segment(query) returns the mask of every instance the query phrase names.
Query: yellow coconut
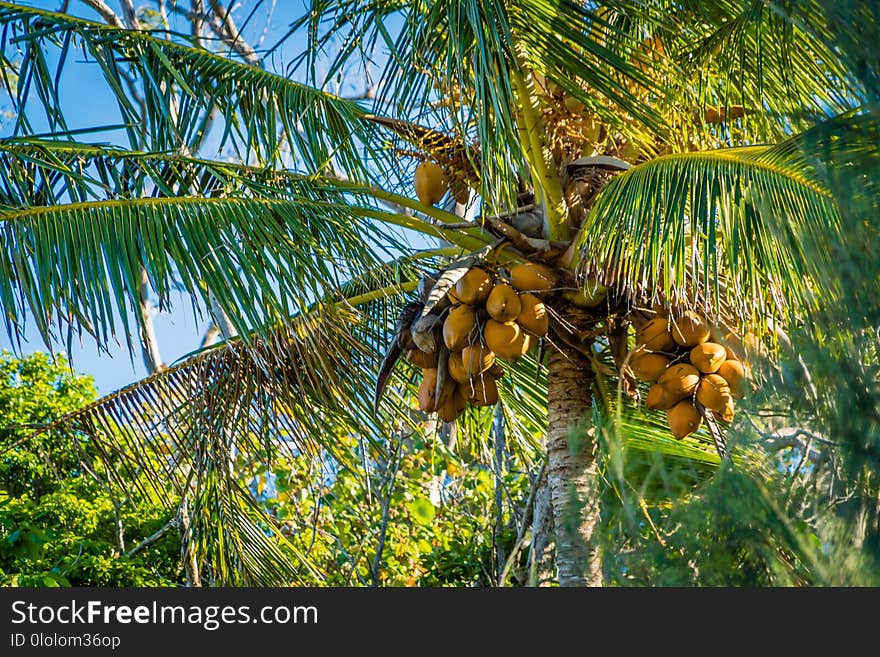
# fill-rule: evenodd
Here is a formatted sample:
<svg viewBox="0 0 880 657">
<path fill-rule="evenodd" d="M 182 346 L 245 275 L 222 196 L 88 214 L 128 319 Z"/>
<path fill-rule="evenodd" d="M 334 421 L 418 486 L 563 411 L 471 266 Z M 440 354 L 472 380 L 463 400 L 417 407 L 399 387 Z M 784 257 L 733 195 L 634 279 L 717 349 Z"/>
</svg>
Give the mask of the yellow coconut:
<svg viewBox="0 0 880 657">
<path fill-rule="evenodd" d="M 724 378 L 727 382 L 734 397 L 741 397 L 748 391 L 748 383 L 749 373 L 743 363 L 737 360 L 730 359 L 724 361 L 716 373 Z"/>
<path fill-rule="evenodd" d="M 471 305 L 476 305 L 484 303 L 491 292 L 493 285 L 492 276 L 486 271 L 477 267 L 469 269 L 455 285 L 455 294 L 463 303 Z"/>
<path fill-rule="evenodd" d="M 709 339 L 710 333 L 708 325 L 703 317 L 692 311 L 686 311 L 681 315 L 672 319 L 670 323 L 670 331 L 675 342 L 680 345 L 692 347 L 707 341 Z"/>
<path fill-rule="evenodd" d="M 717 374 L 708 374 L 703 376 L 697 389 L 696 398 L 703 406 L 712 411 L 718 413 L 723 411 L 731 400 L 731 393 L 730 388 L 726 380 Z"/>
<path fill-rule="evenodd" d="M 457 402 L 454 394 L 451 394 L 444 402 L 438 406 L 437 411 L 439 419 L 444 422 L 453 422 L 456 420 L 460 413 L 457 407 Z"/>
<path fill-rule="evenodd" d="M 469 397 L 469 401 L 475 406 L 492 406 L 496 404 L 498 400 L 498 391 L 495 379 L 487 375 L 472 379 L 469 384 L 464 384 L 468 387 Z"/>
<path fill-rule="evenodd" d="M 700 381 L 700 372 L 690 364 L 676 364 L 669 367 L 658 379 L 658 383 L 664 387 L 671 400 L 677 401 L 693 394 Z"/>
<path fill-rule="evenodd" d="M 446 346 L 452 351 L 457 351 L 462 349 L 470 343 L 472 339 L 476 339 L 476 316 L 473 308 L 467 305 L 459 305 L 452 308 L 448 314 L 443 326 L 443 336 Z"/>
<path fill-rule="evenodd" d="M 407 360 L 414 365 L 424 369 L 429 368 L 437 368 L 438 356 L 437 352 L 430 354 L 422 351 L 416 348 L 408 350 L 407 355 Z"/>
<path fill-rule="evenodd" d="M 423 370 L 423 378 L 418 390 L 418 398 L 420 410 L 427 413 L 432 412 L 436 409 L 436 390 L 437 374 L 438 370 L 433 368 Z"/>
<path fill-rule="evenodd" d="M 515 290 L 508 284 L 502 283 L 494 286 L 486 302 L 486 308 L 491 318 L 502 323 L 511 323 L 516 320 L 522 310 L 521 300 Z"/>
<path fill-rule="evenodd" d="M 744 347 L 742 339 L 736 334 L 721 326 L 713 325 L 710 329 L 710 341 L 724 346 L 727 355 L 726 359 L 735 359 L 742 360 L 744 357 Z"/>
<path fill-rule="evenodd" d="M 549 324 L 549 319 L 546 307 L 542 301 L 537 297 L 528 293 L 519 294 L 521 310 L 515 321 L 526 331 L 538 337 L 543 337 L 547 335 Z"/>
<path fill-rule="evenodd" d="M 556 284 L 556 276 L 549 267 L 536 263 L 527 262 L 513 266 L 510 271 L 510 282 L 513 287 L 520 291 L 545 291 L 550 289 Z"/>
<path fill-rule="evenodd" d="M 734 418 L 735 410 L 735 406 L 732 397 L 728 402 L 724 409 L 721 413 L 721 419 L 725 422 L 731 422 Z"/>
<path fill-rule="evenodd" d="M 665 356 L 648 352 L 638 352 L 632 356 L 629 362 L 630 368 L 635 376 L 643 381 L 654 382 L 660 377 L 670 364 L 670 359 Z"/>
<path fill-rule="evenodd" d="M 499 363 L 496 360 L 489 368 L 485 373 L 497 380 L 503 377 L 505 372 Z"/>
<path fill-rule="evenodd" d="M 495 361 L 495 353 L 484 344 L 477 343 L 466 347 L 461 351 L 461 356 L 465 372 L 468 378 L 472 378 L 477 376 L 489 369 Z"/>
<path fill-rule="evenodd" d="M 707 374 L 715 373 L 727 357 L 726 349 L 722 345 L 711 342 L 705 342 L 694 347 L 690 352 L 690 362 L 701 372 Z"/>
<path fill-rule="evenodd" d="M 455 387 L 453 397 L 457 414 L 461 414 L 466 408 L 468 403 L 469 391 L 470 385 L 466 382 L 464 383 L 458 382 Z"/>
<path fill-rule="evenodd" d="M 435 163 L 431 162 L 424 162 L 417 166 L 415 173 L 414 182 L 416 194 L 420 202 L 426 205 L 434 205 L 440 201 L 448 189 L 448 184 L 443 169 Z"/>
<path fill-rule="evenodd" d="M 648 409 L 655 410 L 667 410 L 677 402 L 674 400 L 670 401 L 669 396 L 664 387 L 659 384 L 655 384 L 650 387 L 647 395 L 645 399 L 645 404 Z"/>
<path fill-rule="evenodd" d="M 646 350 L 657 352 L 671 351 L 676 345 L 669 330 L 668 322 L 665 318 L 657 317 L 644 324 L 636 333 L 636 341 L 638 345 L 644 346 Z"/>
<path fill-rule="evenodd" d="M 467 382 L 469 378 L 465 370 L 461 352 L 456 352 L 449 353 L 447 369 L 450 376 L 456 381 L 460 383 Z"/>
<path fill-rule="evenodd" d="M 483 328 L 483 334 L 486 345 L 500 358 L 514 360 L 527 353 L 529 346 L 528 335 L 520 329 L 518 324 L 504 324 L 491 318 Z"/>
<path fill-rule="evenodd" d="M 760 358 L 766 358 L 768 354 L 767 348 L 759 337 L 754 333 L 748 332 L 743 337 L 744 354 L 746 360 L 751 360 L 757 357 Z"/>
<path fill-rule="evenodd" d="M 702 421 L 702 416 L 693 404 L 689 401 L 685 400 L 680 402 L 667 411 L 667 417 L 670 428 L 673 434 L 677 439 L 681 439 L 697 431 L 701 425 Z"/>
</svg>

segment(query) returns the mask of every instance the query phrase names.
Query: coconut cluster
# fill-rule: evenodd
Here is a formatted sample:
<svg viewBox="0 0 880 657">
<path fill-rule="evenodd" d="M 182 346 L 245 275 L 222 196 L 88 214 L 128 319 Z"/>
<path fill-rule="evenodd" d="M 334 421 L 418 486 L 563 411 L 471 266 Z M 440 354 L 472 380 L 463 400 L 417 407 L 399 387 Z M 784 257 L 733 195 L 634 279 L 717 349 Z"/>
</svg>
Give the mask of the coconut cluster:
<svg viewBox="0 0 880 657">
<path fill-rule="evenodd" d="M 638 379 L 651 384 L 644 404 L 651 410 L 666 410 L 668 423 L 674 436 L 681 439 L 697 431 L 702 424 L 703 416 L 699 406 L 712 412 L 712 416 L 725 422 L 733 421 L 735 409 L 734 399 L 746 393 L 750 373 L 743 359 L 742 341 L 731 333 L 724 334 L 711 328 L 704 317 L 693 311 L 686 311 L 675 316 L 658 315 L 636 330 L 636 349 L 629 361 L 629 368 Z"/>
<path fill-rule="evenodd" d="M 419 388 L 419 408 L 424 412 L 437 412 L 442 421 L 451 422 L 457 419 L 469 404 L 477 407 L 494 405 L 498 400 L 497 381 L 504 373 L 497 359 L 516 361 L 536 346 L 539 339 L 547 335 L 549 322 L 546 306 L 536 294 L 552 289 L 556 278 L 550 268 L 534 263 L 523 263 L 510 268 L 508 276 L 480 267 L 470 268 L 447 293 L 451 303 L 442 320 L 442 340 L 446 349 L 437 348 L 433 353 L 412 348 L 407 355 L 408 360 L 422 369 L 423 378 Z M 443 366 L 439 359 L 446 356 L 445 370 L 448 374 L 438 389 L 438 375 Z"/>
</svg>

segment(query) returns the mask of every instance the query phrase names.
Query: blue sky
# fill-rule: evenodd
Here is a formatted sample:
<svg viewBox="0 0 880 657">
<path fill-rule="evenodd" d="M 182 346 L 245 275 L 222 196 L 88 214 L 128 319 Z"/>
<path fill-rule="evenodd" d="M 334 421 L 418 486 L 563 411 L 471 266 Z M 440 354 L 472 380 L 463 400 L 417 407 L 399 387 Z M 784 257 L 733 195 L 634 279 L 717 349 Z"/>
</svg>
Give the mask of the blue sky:
<svg viewBox="0 0 880 657">
<path fill-rule="evenodd" d="M 61 81 L 61 98 L 67 121 L 72 129 L 119 124 L 120 120 L 115 104 L 105 86 L 97 66 L 77 58 L 76 63 L 66 66 Z M 75 370 L 94 376 L 100 393 L 106 394 L 146 375 L 137 343 L 133 354 L 128 351 L 123 332 L 119 330 L 118 343 L 106 345 L 102 351 L 91 337 L 84 335 L 82 343 L 75 339 L 69 354 Z M 163 359 L 168 365 L 197 349 L 203 334 L 209 323 L 207 317 L 196 317 L 188 297 L 179 296 L 174 302 L 173 312 L 156 314 L 155 327 Z M 306 9 L 301 2 L 278 1 L 258 3 L 252 0 L 237 3 L 236 18 L 241 26 L 255 5 L 258 9 L 245 27 L 244 36 L 259 50 L 268 48 L 287 33 L 290 23 Z M 273 53 L 267 67 L 278 72 L 284 72 L 286 67 L 302 50 L 303 40 L 300 35 L 288 40 Z M 47 350 L 32 321 L 27 328 L 20 353 Z M 127 145 L 123 131 L 109 131 L 78 136 L 82 141 L 111 142 Z M 98 14 L 79 0 L 71 0 L 69 11 L 84 18 L 100 20 Z M 345 95 L 354 95 L 363 91 L 362 79 L 358 79 L 339 89 L 331 89 Z M 62 3 L 56 0 L 50 1 L 33 0 L 21 3 L 56 11 Z M 14 348 L 5 331 L 0 331 L 0 350 Z M 0 136 L 9 136 L 12 124 L 8 119 L 0 123 Z M 0 109 L 7 113 L 11 108 L 9 98 L 0 97 Z M 110 0 L 107 4 L 120 14 L 118 0 Z M 156 8 L 153 2 L 135 2 L 136 6 Z M 59 351 L 68 351 L 66 345 L 57 344 L 52 347 Z M 188 25 L 179 24 L 178 31 L 189 33 Z M 39 117 L 34 115 L 35 130 L 40 131 Z M 302 76 L 296 72 L 293 77 L 301 80 Z M 202 151 L 210 155 L 210 147 Z M 181 1 L 181 7 L 190 5 Z"/>
</svg>

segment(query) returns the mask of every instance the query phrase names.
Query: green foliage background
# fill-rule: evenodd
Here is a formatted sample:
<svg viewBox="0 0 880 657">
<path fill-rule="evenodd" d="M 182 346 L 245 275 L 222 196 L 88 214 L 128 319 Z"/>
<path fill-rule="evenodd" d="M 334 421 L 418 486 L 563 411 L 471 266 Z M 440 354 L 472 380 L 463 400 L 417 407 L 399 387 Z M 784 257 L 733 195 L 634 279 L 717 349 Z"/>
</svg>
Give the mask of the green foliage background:
<svg viewBox="0 0 880 657">
<path fill-rule="evenodd" d="M 33 432 L 29 427 L 47 421 L 78 408 L 93 400 L 97 394 L 91 377 L 72 375 L 62 354 L 53 359 L 39 352 L 19 359 L 4 351 L 0 356 L 0 428 L 0 434 L 0 584 L 7 586 L 163 586 L 180 582 L 179 538 L 171 532 L 132 556 L 120 556 L 113 499 L 97 480 L 84 471 L 79 463 L 94 456 L 89 443 L 81 444 L 82 454 L 69 438 L 50 432 L 22 441 Z M 119 511 L 128 550 L 163 526 L 169 518 L 162 506 L 145 499 L 134 499 L 120 505 Z"/>
</svg>

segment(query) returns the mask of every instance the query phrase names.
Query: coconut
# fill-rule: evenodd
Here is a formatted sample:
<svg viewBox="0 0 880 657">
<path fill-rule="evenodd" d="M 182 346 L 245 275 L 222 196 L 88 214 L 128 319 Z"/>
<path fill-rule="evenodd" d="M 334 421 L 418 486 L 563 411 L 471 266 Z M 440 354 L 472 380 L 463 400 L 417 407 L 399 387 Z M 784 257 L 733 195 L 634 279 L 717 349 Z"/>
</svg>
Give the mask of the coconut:
<svg viewBox="0 0 880 657">
<path fill-rule="evenodd" d="M 486 308 L 492 319 L 502 323 L 513 323 L 519 315 L 522 309 L 521 302 L 517 293 L 510 285 L 502 283 L 494 286 L 486 302 Z"/>
<path fill-rule="evenodd" d="M 465 370 L 461 352 L 450 352 L 447 363 L 447 369 L 450 376 L 456 381 L 460 383 L 464 383 L 468 381 L 468 376 Z"/>
<path fill-rule="evenodd" d="M 710 374 L 715 373 L 727 357 L 726 349 L 722 345 L 711 342 L 705 342 L 694 347 L 690 352 L 690 360 L 699 371 L 706 374 Z"/>
<path fill-rule="evenodd" d="M 664 387 L 659 384 L 655 384 L 650 387 L 647 395 L 645 399 L 645 404 L 648 409 L 655 410 L 668 410 L 676 401 L 670 401 L 669 396 Z"/>
<path fill-rule="evenodd" d="M 734 415 L 735 411 L 735 407 L 733 399 L 731 398 L 721 413 L 721 419 L 725 422 L 732 422 Z"/>
<path fill-rule="evenodd" d="M 457 402 L 455 393 L 453 392 L 443 403 L 438 406 L 437 411 L 439 419 L 443 422 L 454 422 L 460 414 L 460 411 L 457 406 L 458 402 Z"/>
<path fill-rule="evenodd" d="M 644 324 L 636 333 L 636 341 L 638 345 L 643 346 L 646 350 L 657 352 L 670 351 L 675 348 L 675 343 L 670 332 L 667 320 L 661 317 L 657 317 Z"/>
<path fill-rule="evenodd" d="M 546 307 L 542 301 L 537 297 L 528 293 L 522 293 L 519 295 L 521 307 L 521 311 L 515 320 L 524 330 L 533 335 L 540 337 L 546 336 L 549 328 L 549 319 Z"/>
<path fill-rule="evenodd" d="M 708 374 L 703 376 L 697 389 L 696 398 L 704 407 L 714 412 L 722 412 L 731 400 L 731 393 L 730 388 L 726 380 L 717 374 Z"/>
<path fill-rule="evenodd" d="M 503 324 L 491 318 L 484 327 L 483 334 L 486 344 L 498 357 L 510 360 L 514 360 L 527 353 L 529 346 L 528 335 L 520 329 L 518 324 Z"/>
<path fill-rule="evenodd" d="M 415 191 L 419 201 L 425 205 L 434 205 L 440 201 L 448 189 L 448 184 L 443 169 L 435 163 L 431 162 L 423 162 L 416 168 L 414 180 Z"/>
<path fill-rule="evenodd" d="M 496 381 L 490 376 L 481 376 L 471 380 L 469 384 L 465 384 L 468 388 L 469 396 L 469 400 L 475 407 L 492 406 L 496 404 L 498 400 L 498 391 Z"/>
<path fill-rule="evenodd" d="M 670 364 L 670 359 L 660 354 L 656 354 L 642 351 L 637 353 L 631 357 L 629 364 L 630 368 L 635 376 L 643 381 L 654 382 L 660 377 Z"/>
<path fill-rule="evenodd" d="M 702 416 L 693 404 L 689 401 L 685 400 L 678 403 L 667 411 L 667 417 L 670 428 L 673 434 L 677 439 L 681 439 L 697 431 L 701 425 L 702 421 Z"/>
<path fill-rule="evenodd" d="M 710 341 L 722 345 L 725 349 L 727 359 L 735 359 L 742 360 L 744 356 L 744 348 L 742 339 L 736 334 L 721 326 L 713 325 L 710 329 Z"/>
<path fill-rule="evenodd" d="M 469 345 L 462 350 L 461 356 L 466 375 L 470 378 L 476 377 L 491 367 L 495 360 L 495 353 L 484 344 L 479 344 Z"/>
<path fill-rule="evenodd" d="M 737 360 L 729 359 L 731 360 L 725 360 L 719 368 L 717 374 L 724 378 L 727 382 L 734 397 L 741 397 L 748 391 L 748 383 L 749 373 L 743 363 Z"/>
<path fill-rule="evenodd" d="M 454 401 L 457 415 L 459 415 L 467 408 L 470 385 L 466 382 L 465 383 L 457 382 L 452 397 Z"/>
<path fill-rule="evenodd" d="M 452 351 L 457 351 L 462 349 L 471 342 L 471 338 L 476 336 L 476 318 L 474 309 L 466 305 L 459 305 L 452 308 L 448 314 L 443 326 L 443 336 L 446 346 Z"/>
<path fill-rule="evenodd" d="M 407 360 L 414 365 L 424 369 L 429 368 L 436 368 L 438 361 L 438 353 L 426 353 L 414 347 L 407 352 Z"/>
<path fill-rule="evenodd" d="M 536 263 L 527 262 L 513 266 L 510 271 L 510 282 L 513 287 L 520 291 L 545 291 L 550 289 L 556 284 L 556 275 L 549 267 Z"/>
<path fill-rule="evenodd" d="M 693 394 L 700 381 L 700 374 L 698 370 L 691 365 L 685 364 L 677 364 L 669 367 L 658 379 L 658 383 L 664 387 L 671 400 L 677 401 Z"/>
<path fill-rule="evenodd" d="M 756 357 L 761 358 L 766 358 L 768 354 L 767 348 L 758 336 L 754 333 L 748 331 L 743 337 L 744 355 L 746 360 L 750 360 Z"/>
<path fill-rule="evenodd" d="M 438 369 L 433 368 L 423 370 L 423 378 L 418 390 L 418 395 L 419 409 L 424 412 L 429 413 L 436 410 L 436 386 Z"/>
<path fill-rule="evenodd" d="M 467 271 L 458 281 L 455 286 L 455 294 L 463 303 L 471 305 L 476 305 L 484 303 L 491 292 L 493 285 L 492 276 L 486 271 L 478 267 L 474 267 Z"/>
<path fill-rule="evenodd" d="M 687 311 L 679 317 L 674 318 L 670 324 L 670 331 L 675 342 L 680 345 L 692 347 L 707 341 L 710 335 L 709 327 L 704 318 L 692 311 Z"/>
<path fill-rule="evenodd" d="M 489 368 L 485 373 L 497 380 L 503 377 L 505 373 L 503 369 L 496 360 Z"/>
</svg>

